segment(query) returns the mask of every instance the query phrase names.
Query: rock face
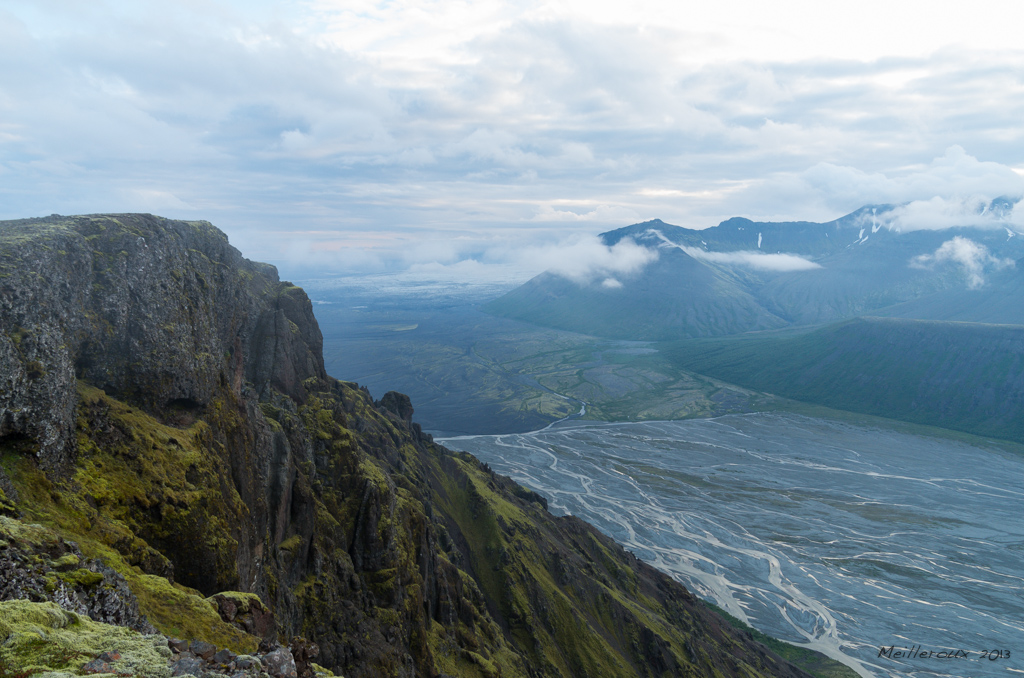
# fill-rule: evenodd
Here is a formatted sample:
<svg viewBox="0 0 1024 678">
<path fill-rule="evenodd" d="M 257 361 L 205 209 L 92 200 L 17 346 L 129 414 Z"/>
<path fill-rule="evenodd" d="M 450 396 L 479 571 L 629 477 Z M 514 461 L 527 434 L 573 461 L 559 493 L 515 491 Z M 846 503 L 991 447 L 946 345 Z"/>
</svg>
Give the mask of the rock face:
<svg viewBox="0 0 1024 678">
<path fill-rule="evenodd" d="M 452 454 L 420 433 L 408 397 L 389 392 L 377 403 L 358 385 L 333 380 L 324 373 L 321 336 L 305 293 L 278 278 L 272 267 L 246 261 L 210 223 L 170 221 L 149 215 L 105 215 L 2 222 L 0 232 L 0 511 L 42 523 L 122 573 L 139 594 L 139 607 L 163 634 L 199 640 L 189 612 L 168 609 L 166 597 L 189 595 L 228 632 L 245 636 L 234 649 L 268 635 L 263 606 L 240 594 L 215 595 L 228 589 L 256 594 L 270 608 L 282 640 L 302 635 L 299 664 L 285 671 L 308 674 L 311 660 L 352 678 L 375 676 L 492 676 L 803 675 L 801 671 L 727 625 L 684 589 L 578 519 L 552 517 L 543 499 L 464 454 Z M 212 597 L 207 601 L 167 583 L 170 579 Z"/>
<path fill-rule="evenodd" d="M 5 366 L 0 407 L 0 435 L 22 435 L 38 441 L 40 458 L 56 469 L 74 457 L 75 379 L 82 379 L 166 419 L 190 420 L 226 389 L 239 395 L 246 381 L 261 395 L 272 389 L 301 402 L 304 395 L 302 381 L 310 377 L 323 378 L 322 341 L 308 298 L 297 288 L 279 283 L 274 268 L 243 259 L 223 234 L 206 222 L 173 222 L 146 215 L 17 221 L 4 227 L 0 287 L 5 303 L 0 311 L 6 336 L 0 337 L 0 358 Z"/>
<path fill-rule="evenodd" d="M 102 623 L 126 627 L 145 633 L 156 633 L 155 629 L 139 611 L 138 601 L 121 575 L 98 560 L 85 558 L 75 543 L 65 541 L 44 528 L 24 524 L 8 517 L 0 517 L 0 600 L 28 600 L 34 602 L 55 602 L 63 608 Z"/>
</svg>

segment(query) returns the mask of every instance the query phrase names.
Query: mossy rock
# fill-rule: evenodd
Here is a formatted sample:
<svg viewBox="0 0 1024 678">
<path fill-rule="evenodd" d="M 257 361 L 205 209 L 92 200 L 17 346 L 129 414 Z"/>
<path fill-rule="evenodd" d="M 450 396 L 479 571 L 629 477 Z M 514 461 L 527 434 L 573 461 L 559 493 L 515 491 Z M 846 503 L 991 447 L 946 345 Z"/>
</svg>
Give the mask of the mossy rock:
<svg viewBox="0 0 1024 678">
<path fill-rule="evenodd" d="M 37 603 L 20 600 L 0 601 L 0 675 L 28 675 L 51 672 L 67 675 L 80 675 L 83 666 L 105 652 L 116 651 L 121 657 L 110 665 L 115 673 L 143 678 L 171 678 L 168 663 L 171 654 L 164 637 L 159 635 L 143 635 L 130 629 L 100 623 L 61 608 L 54 603 Z"/>
<path fill-rule="evenodd" d="M 59 574 L 58 577 L 73 586 L 93 587 L 102 582 L 104 578 L 103 574 L 82 568 L 73 571 Z"/>
<path fill-rule="evenodd" d="M 330 670 L 315 663 L 311 663 L 311 667 L 316 678 L 337 678 L 334 673 Z"/>
<path fill-rule="evenodd" d="M 234 605 L 239 613 L 247 613 L 254 609 L 261 611 L 268 611 L 268 609 L 258 594 L 235 591 L 222 591 L 206 599 L 215 607 L 221 602 L 217 599 L 225 599 Z"/>
<path fill-rule="evenodd" d="M 35 524 L 0 516 L 0 538 L 11 543 L 31 546 L 34 551 L 47 552 L 63 539 L 74 540 L 87 558 L 98 558 L 124 577 L 128 586 L 138 599 L 139 609 L 162 634 L 185 639 L 201 639 L 240 653 L 256 651 L 259 639 L 222 620 L 215 607 L 200 592 L 170 582 L 164 577 L 144 574 L 128 563 L 122 555 L 102 541 L 104 533 L 83 527 L 71 496 L 58 494 L 40 472 L 23 459 L 17 464 L 8 468 L 23 491 L 24 497 L 30 501 L 33 517 L 48 525 Z M 87 586 L 103 575 L 79 568 L 68 572 L 54 572 L 48 583 L 55 588 L 58 578 L 72 584 L 77 583 Z M 60 497 L 61 501 L 55 501 L 54 496 Z"/>
</svg>

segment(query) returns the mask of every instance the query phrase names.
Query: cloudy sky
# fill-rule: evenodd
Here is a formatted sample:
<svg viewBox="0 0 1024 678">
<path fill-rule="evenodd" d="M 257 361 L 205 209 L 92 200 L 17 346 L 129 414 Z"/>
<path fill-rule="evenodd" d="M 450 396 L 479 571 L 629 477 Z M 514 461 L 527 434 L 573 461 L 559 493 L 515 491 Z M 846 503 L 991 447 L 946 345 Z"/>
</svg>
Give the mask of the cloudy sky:
<svg viewBox="0 0 1024 678">
<path fill-rule="evenodd" d="M 651 218 L 702 229 L 726 218 L 830 220 L 867 203 L 912 203 L 907 214 L 952 223 L 989 198 L 1024 195 L 1024 5 L 1016 0 L 833 0 L 596 2 L 592 0 L 286 0 L 279 2 L 243 0 L 0 0 L 0 218 L 110 211 L 140 211 L 215 222 L 248 257 L 279 263 L 292 278 L 311 271 L 443 270 L 473 275 L 490 266 L 548 266 L 560 247 L 580 247 L 584 236 Z"/>
</svg>

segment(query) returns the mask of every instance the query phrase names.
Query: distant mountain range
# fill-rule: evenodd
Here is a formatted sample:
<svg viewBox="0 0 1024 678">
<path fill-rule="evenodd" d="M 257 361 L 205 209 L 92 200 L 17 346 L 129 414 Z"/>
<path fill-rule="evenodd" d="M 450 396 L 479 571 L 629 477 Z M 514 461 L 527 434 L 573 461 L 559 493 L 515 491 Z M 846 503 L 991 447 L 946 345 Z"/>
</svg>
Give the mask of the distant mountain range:
<svg viewBox="0 0 1024 678">
<path fill-rule="evenodd" d="M 658 251 L 658 259 L 633 276 L 582 284 L 545 272 L 490 304 L 489 312 L 532 323 L 610 338 L 655 341 L 659 355 L 675 367 L 759 391 L 829 407 L 1024 442 L 1024 429 L 1019 414 L 1024 406 L 1024 236 L 1006 222 L 993 221 L 990 228 L 964 227 L 902 231 L 891 226 L 893 206 L 868 206 L 832 222 L 759 223 L 735 217 L 703 232 L 650 221 L 602 234 L 603 243 L 612 246 L 626 238 Z M 985 209 L 1007 212 L 1008 201 L 997 201 Z"/>
<path fill-rule="evenodd" d="M 688 229 L 652 220 L 605 233 L 600 237 L 607 246 L 628 238 L 659 253 L 658 259 L 633 276 L 599 277 L 583 285 L 548 271 L 487 305 L 490 313 L 540 325 L 617 339 L 658 340 L 721 336 L 796 326 L 824 324 L 863 315 L 1024 324 L 1024 236 L 1009 225 L 990 228 L 964 227 L 902 231 L 891 226 L 892 205 L 867 206 L 832 222 L 756 222 L 737 217 L 705 230 Z M 1005 200 L 991 205 L 992 210 L 1005 209 Z"/>
</svg>

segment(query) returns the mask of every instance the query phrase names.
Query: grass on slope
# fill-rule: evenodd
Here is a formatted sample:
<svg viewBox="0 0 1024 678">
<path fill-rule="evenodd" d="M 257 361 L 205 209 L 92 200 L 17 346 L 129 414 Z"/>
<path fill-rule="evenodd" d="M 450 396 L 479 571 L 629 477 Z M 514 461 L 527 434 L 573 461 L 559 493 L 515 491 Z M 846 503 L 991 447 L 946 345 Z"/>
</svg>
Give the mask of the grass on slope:
<svg viewBox="0 0 1024 678">
<path fill-rule="evenodd" d="M 766 646 L 774 652 L 817 678 L 859 678 L 859 674 L 851 668 L 816 651 L 790 644 L 767 635 L 757 630 L 715 605 L 705 601 L 705 605 L 719 614 L 732 626 L 748 633 L 757 641 Z"/>
<path fill-rule="evenodd" d="M 663 352 L 675 365 L 733 383 L 797 400 L 833 408 L 1016 441 L 1024 443 L 1024 420 L 1018 415 L 1024 407 L 1024 327 L 894 319 L 859 318 L 805 332 L 753 335 L 722 339 L 681 341 L 661 346 Z"/>
</svg>

